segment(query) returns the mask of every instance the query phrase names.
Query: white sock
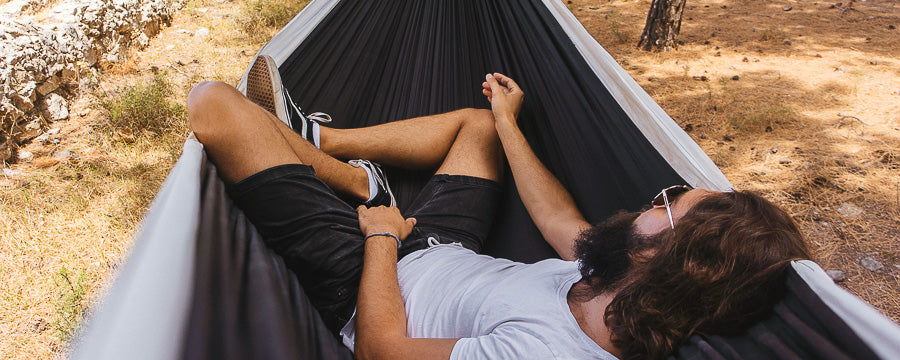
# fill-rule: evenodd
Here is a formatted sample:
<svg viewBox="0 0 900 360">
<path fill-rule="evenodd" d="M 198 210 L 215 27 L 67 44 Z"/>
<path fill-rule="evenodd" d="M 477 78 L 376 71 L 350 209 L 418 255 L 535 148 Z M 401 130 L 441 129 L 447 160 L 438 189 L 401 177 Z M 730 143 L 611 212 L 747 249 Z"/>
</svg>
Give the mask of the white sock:
<svg viewBox="0 0 900 360">
<path fill-rule="evenodd" d="M 366 202 L 371 201 L 377 193 L 377 183 L 375 179 L 371 169 L 370 168 L 366 166 L 362 166 L 362 167 L 366 172 L 368 176 L 369 188 L 369 196 Z"/>
<path fill-rule="evenodd" d="M 310 121 L 312 127 L 312 131 L 313 143 L 315 147 L 320 149 L 321 147 L 320 134 L 320 126 L 314 121 Z"/>
</svg>

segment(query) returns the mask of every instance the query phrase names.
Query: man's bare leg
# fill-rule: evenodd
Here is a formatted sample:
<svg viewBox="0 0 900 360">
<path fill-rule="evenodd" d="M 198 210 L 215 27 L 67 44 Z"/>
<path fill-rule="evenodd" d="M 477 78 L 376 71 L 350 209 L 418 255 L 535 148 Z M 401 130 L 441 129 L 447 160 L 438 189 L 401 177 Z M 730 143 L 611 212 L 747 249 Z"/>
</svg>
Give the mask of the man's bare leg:
<svg viewBox="0 0 900 360">
<path fill-rule="evenodd" d="M 319 178 L 336 191 L 361 198 L 368 195 L 367 175 L 363 169 L 357 168 L 328 156 L 295 134 L 285 134 L 279 127 L 284 125 L 270 113 L 256 105 L 231 86 L 218 82 L 203 82 L 194 87 L 188 97 L 188 113 L 192 130 L 205 148 L 226 182 L 234 183 L 260 171 L 282 164 L 307 164 L 313 166 Z"/>
<path fill-rule="evenodd" d="M 329 155 L 348 159 L 361 158 L 405 168 L 438 168 L 436 173 L 475 176 L 497 181 L 500 177 L 501 152 L 489 110 L 464 109 L 449 113 L 406 120 L 366 128 L 341 130 L 322 127 L 322 144 L 324 152 L 316 148 L 268 112 L 253 103 L 232 87 L 224 83 L 206 82 L 196 86 L 188 97 L 188 110 L 192 128 L 200 141 L 204 144 L 226 181 L 235 182 L 264 169 L 281 164 L 298 163 L 313 165 L 318 177 L 336 191 L 363 200 L 368 199 L 368 179 L 364 170 L 340 161 Z"/>
<path fill-rule="evenodd" d="M 498 181 L 500 177 L 499 170 L 503 159 L 490 110 L 478 109 L 462 109 L 448 113 L 403 120 L 364 128 L 346 129 L 336 129 L 321 127 L 321 145 L 324 152 L 335 157 L 348 159 L 363 158 L 393 166 L 410 169 L 436 169 L 438 173 L 445 174 L 474 176 Z"/>
</svg>

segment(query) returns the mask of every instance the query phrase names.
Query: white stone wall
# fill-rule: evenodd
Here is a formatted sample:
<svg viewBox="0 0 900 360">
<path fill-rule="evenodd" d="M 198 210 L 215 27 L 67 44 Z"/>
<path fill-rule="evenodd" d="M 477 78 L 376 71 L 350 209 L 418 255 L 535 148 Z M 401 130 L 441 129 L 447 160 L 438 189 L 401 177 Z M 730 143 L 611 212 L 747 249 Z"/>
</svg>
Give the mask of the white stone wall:
<svg viewBox="0 0 900 360">
<path fill-rule="evenodd" d="M 68 100 L 78 88 L 79 74 L 89 71 L 101 61 L 114 62 L 122 61 L 130 48 L 142 49 L 148 45 L 149 39 L 157 34 L 163 26 L 168 26 L 174 13 L 184 4 L 184 0 L 67 0 L 59 1 L 50 9 L 43 8 L 49 0 L 15 0 L 0 6 L 0 87 L 3 91 L 0 100 L 0 161 L 8 161 L 18 145 L 39 135 L 46 124 L 68 118 Z"/>
</svg>

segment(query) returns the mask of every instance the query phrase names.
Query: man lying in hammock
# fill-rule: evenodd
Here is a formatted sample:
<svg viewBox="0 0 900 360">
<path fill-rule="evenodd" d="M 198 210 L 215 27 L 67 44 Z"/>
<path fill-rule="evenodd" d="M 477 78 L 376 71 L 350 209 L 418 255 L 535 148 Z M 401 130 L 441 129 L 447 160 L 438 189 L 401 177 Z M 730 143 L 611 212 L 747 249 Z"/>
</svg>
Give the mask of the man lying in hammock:
<svg viewBox="0 0 900 360">
<path fill-rule="evenodd" d="M 662 358 L 693 333 L 732 334 L 761 319 L 784 292 L 782 273 L 791 260 L 809 257 L 804 241 L 789 215 L 758 196 L 741 192 L 714 192 L 681 186 L 664 189 L 645 212 L 619 214 L 597 225 L 588 224 L 563 186 L 538 160 L 515 123 L 524 95 L 513 80 L 500 74 L 487 75 L 483 88 L 493 110 L 468 109 L 358 129 L 331 129 L 319 124 L 331 120 L 324 114 L 303 115 L 283 89 L 273 60 L 263 55 L 255 60 L 249 74 L 247 97 L 228 85 L 213 82 L 197 85 L 187 98 L 191 126 L 227 184 L 229 193 L 297 277 L 324 320 L 360 358 L 413 359 L 565 359 Z M 562 258 L 524 264 L 478 254 L 487 235 L 500 195 L 501 166 L 504 152 L 523 203 L 546 240 Z M 375 162 L 407 168 L 436 170 L 414 203 L 400 214 L 384 174 Z M 355 209 L 339 198 L 334 191 L 361 204 Z"/>
</svg>

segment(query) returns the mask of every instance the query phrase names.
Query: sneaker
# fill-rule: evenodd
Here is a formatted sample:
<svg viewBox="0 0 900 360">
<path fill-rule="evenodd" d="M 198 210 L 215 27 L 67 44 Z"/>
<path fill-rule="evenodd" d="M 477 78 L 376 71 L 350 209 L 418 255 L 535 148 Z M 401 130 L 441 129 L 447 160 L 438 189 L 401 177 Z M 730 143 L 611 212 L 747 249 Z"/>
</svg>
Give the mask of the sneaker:
<svg viewBox="0 0 900 360">
<path fill-rule="evenodd" d="M 321 148 L 319 123 L 328 123 L 332 120 L 329 114 L 318 112 L 306 115 L 295 103 L 291 98 L 289 92 L 284 89 L 277 66 L 273 58 L 267 55 L 257 55 L 248 73 L 246 96 L 252 101 L 277 117 L 277 118 L 318 148 Z"/>
<path fill-rule="evenodd" d="M 361 167 L 367 172 L 369 181 L 369 190 L 370 198 L 366 201 L 362 203 L 368 207 L 381 206 L 396 206 L 396 201 L 387 181 L 387 177 L 382 170 L 379 164 L 366 160 L 349 160 L 349 164 L 355 167 Z"/>
</svg>

